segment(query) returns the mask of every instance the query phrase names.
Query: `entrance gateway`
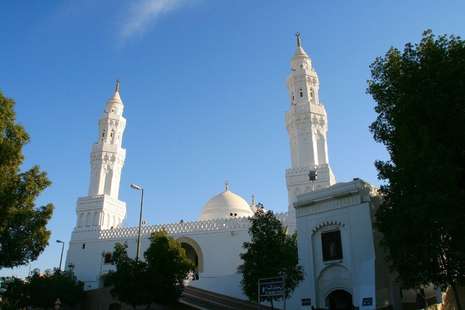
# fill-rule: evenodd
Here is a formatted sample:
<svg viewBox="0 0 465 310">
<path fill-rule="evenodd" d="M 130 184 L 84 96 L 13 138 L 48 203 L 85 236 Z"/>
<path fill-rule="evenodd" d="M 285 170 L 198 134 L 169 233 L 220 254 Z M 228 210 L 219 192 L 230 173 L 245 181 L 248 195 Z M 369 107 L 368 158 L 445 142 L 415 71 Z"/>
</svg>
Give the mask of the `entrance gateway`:
<svg viewBox="0 0 465 310">
<path fill-rule="evenodd" d="M 327 296 L 326 301 L 326 306 L 331 310 L 353 310 L 352 296 L 351 294 L 344 290 L 339 289 L 334 291 L 333 291 Z"/>
<path fill-rule="evenodd" d="M 181 243 L 181 247 L 185 250 L 187 258 L 195 265 L 195 269 L 198 271 L 199 264 L 199 260 L 198 255 L 196 251 L 190 244 L 183 242 Z"/>
</svg>

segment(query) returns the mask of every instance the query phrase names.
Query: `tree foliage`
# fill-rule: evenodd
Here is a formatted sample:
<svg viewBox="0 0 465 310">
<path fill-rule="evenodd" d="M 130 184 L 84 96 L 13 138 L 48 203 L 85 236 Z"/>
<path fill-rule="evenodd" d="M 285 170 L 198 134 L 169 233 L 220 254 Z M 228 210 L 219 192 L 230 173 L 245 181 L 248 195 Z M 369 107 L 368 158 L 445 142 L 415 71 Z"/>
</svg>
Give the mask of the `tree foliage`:
<svg viewBox="0 0 465 310">
<path fill-rule="evenodd" d="M 53 307 L 58 298 L 64 306 L 72 306 L 78 303 L 81 299 L 83 295 L 83 290 L 84 284 L 76 279 L 72 271 L 64 271 L 55 270 L 42 273 L 36 271 L 24 281 L 17 278 L 9 278 L 4 281 L 4 291 L 2 292 L 1 309 L 20 309 L 27 306 L 38 307 L 46 309 Z"/>
<path fill-rule="evenodd" d="M 168 236 L 164 231 L 153 233 L 150 239 L 150 246 L 144 254 L 145 261 L 136 261 L 128 256 L 125 245 L 116 244 L 113 256 L 116 267 L 116 271 L 109 273 L 105 279 L 105 283 L 112 286 L 111 293 L 121 301 L 132 306 L 145 305 L 149 306 L 153 303 L 164 304 L 170 304 L 176 302 L 182 293 L 183 281 L 194 267 L 193 263 L 187 258 L 185 251 L 181 246 L 179 242 Z"/>
<path fill-rule="evenodd" d="M 28 290 L 26 282 L 19 278 L 13 277 L 9 278 L 3 278 L 0 296 L 0 309 L 7 310 L 15 310 L 23 308 L 27 306 L 29 302 Z"/>
<path fill-rule="evenodd" d="M 23 146 L 28 143 L 29 137 L 24 128 L 16 123 L 14 108 L 15 103 L 12 99 L 6 98 L 0 91 L 0 267 L 12 267 L 24 264 L 30 261 L 35 260 L 47 245 L 50 233 L 45 227 L 52 214 L 53 204 L 48 204 L 36 209 L 35 202 L 38 195 L 51 184 L 45 173 L 36 166 L 24 172 L 20 172 L 20 167 L 24 159 L 22 152 Z"/>
<path fill-rule="evenodd" d="M 465 42 L 458 37 L 434 36 L 431 31 L 426 31 L 418 44 L 406 44 L 403 52 L 392 47 L 384 57 L 377 58 L 371 66 L 371 77 L 367 92 L 372 95 L 377 104 L 375 108 L 377 118 L 370 128 L 376 141 L 385 144 L 391 160 L 375 162 L 380 178 L 386 183 L 380 188 L 385 200 L 376 215 L 378 228 L 383 234 L 382 244 L 388 249 L 388 261 L 398 273 L 401 281 L 406 287 L 415 287 L 432 283 L 442 287 L 465 283 L 465 56 Z"/>
<path fill-rule="evenodd" d="M 148 276 L 150 280 L 149 284 L 152 290 L 153 301 L 162 304 L 168 304 L 177 300 L 180 296 L 182 292 L 183 282 L 186 278 L 189 272 L 195 269 L 194 263 L 188 259 L 185 251 L 179 242 L 169 236 L 163 231 L 153 233 L 150 239 L 151 243 L 144 255 L 146 261 L 148 265 Z"/>
<path fill-rule="evenodd" d="M 137 261 L 129 257 L 126 250 L 126 246 L 118 243 L 115 246 L 113 254 L 113 260 L 116 266 L 116 272 L 110 272 L 105 278 L 105 285 L 112 285 L 111 294 L 119 299 L 120 301 L 130 305 L 134 308 L 139 305 L 148 305 L 152 303 L 147 286 L 147 264 L 141 261 Z"/>
<path fill-rule="evenodd" d="M 56 269 L 53 271 L 47 271 L 43 274 L 37 271 L 32 274 L 27 280 L 28 284 L 27 286 L 29 291 L 30 305 L 34 307 L 40 307 L 45 308 L 52 307 L 55 303 L 57 299 L 60 299 L 62 305 L 72 306 L 78 303 L 82 298 L 84 291 L 84 283 L 77 280 L 77 279 L 72 271 L 61 271 Z"/>
<path fill-rule="evenodd" d="M 302 267 L 298 265 L 298 259 L 296 234 L 288 235 L 286 229 L 270 210 L 265 212 L 260 208 L 251 219 L 251 226 L 248 231 L 252 241 L 244 243 L 245 252 L 240 255 L 243 262 L 239 267 L 239 271 L 243 276 L 241 283 L 243 291 L 251 301 L 257 301 L 258 284 L 258 280 L 262 278 L 277 277 L 275 276 L 285 275 L 285 298 L 289 297 L 298 284 L 303 278 L 303 274 Z"/>
</svg>

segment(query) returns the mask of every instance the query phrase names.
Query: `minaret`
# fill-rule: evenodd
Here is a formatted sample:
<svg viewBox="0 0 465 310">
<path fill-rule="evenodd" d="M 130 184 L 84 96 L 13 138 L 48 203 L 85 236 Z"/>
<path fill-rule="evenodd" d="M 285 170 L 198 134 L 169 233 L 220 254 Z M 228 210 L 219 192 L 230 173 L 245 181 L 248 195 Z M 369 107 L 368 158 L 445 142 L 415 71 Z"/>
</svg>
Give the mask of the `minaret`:
<svg viewBox="0 0 465 310">
<path fill-rule="evenodd" d="M 77 211 L 78 219 L 76 229 L 106 229 L 120 226 L 125 217 L 126 211 L 126 204 L 118 199 L 121 173 L 125 160 L 126 150 L 122 148 L 122 138 L 126 123 L 126 119 L 123 116 L 124 105 L 120 97 L 120 84 L 117 80 L 113 96 L 108 100 L 102 116 L 99 121 L 98 141 L 92 147 L 90 159 L 91 168 L 90 183 L 87 197 L 78 198 Z"/>
<path fill-rule="evenodd" d="M 293 204 L 296 200 L 297 195 L 327 187 L 335 183 L 335 178 L 329 165 L 327 143 L 327 118 L 325 109 L 319 99 L 319 80 L 308 55 L 302 47 L 301 36 L 297 32 L 296 37 L 296 51 L 291 61 L 291 72 L 287 81 L 290 103 L 290 107 L 286 115 L 286 123 L 290 144 L 292 168 L 286 170 L 286 179 L 288 191 L 289 211 L 289 228 L 295 228 L 295 212 Z M 310 171 L 317 171 L 317 179 L 313 182 L 308 179 Z"/>
</svg>

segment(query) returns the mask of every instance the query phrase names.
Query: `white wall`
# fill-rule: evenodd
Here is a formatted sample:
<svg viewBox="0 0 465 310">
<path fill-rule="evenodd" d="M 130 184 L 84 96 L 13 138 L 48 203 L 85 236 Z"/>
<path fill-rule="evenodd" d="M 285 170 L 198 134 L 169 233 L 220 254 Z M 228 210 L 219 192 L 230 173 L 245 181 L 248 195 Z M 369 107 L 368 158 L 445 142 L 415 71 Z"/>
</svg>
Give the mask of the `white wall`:
<svg viewBox="0 0 465 310">
<path fill-rule="evenodd" d="M 232 220 L 215 220 L 211 221 L 166 225 L 167 230 L 175 233 L 170 233 L 174 238 L 200 249 L 199 257 L 202 261 L 203 269 L 199 274 L 200 280 L 192 281 L 190 285 L 239 298 L 245 298 L 240 287 L 241 275 L 236 271 L 241 262 L 240 255 L 243 251 L 242 244 L 250 239 L 248 233 L 249 222 L 246 217 Z M 136 248 L 136 227 L 133 228 L 119 228 L 111 230 L 78 230 L 73 232 L 67 256 L 66 265 L 73 264 L 75 273 L 79 280 L 84 281 L 86 289 L 98 288 L 100 275 L 115 267 L 103 262 L 103 252 L 113 252 L 114 245 L 118 242 L 128 244 L 128 255 L 135 258 Z M 151 232 L 162 227 L 158 225 L 153 227 L 143 227 L 141 246 L 141 256 L 150 244 L 149 237 Z M 189 228 L 190 232 L 182 232 L 182 225 Z M 198 230 L 192 229 L 192 226 L 204 227 Z M 81 248 L 84 243 L 86 248 Z"/>
<path fill-rule="evenodd" d="M 292 298 L 293 309 L 298 309 L 301 298 L 311 298 L 314 307 L 327 307 L 325 299 L 330 292 L 336 289 L 342 289 L 352 294 L 353 304 L 364 310 L 376 308 L 375 279 L 375 255 L 370 205 L 365 186 L 360 180 L 348 183 L 341 183 L 324 190 L 299 196 L 297 206 L 297 226 L 299 257 L 299 262 L 304 269 L 305 278 Z M 322 257 L 321 232 L 336 229 L 340 229 L 342 242 L 343 258 L 339 261 L 323 262 Z M 366 297 L 373 297 L 373 306 L 362 307 L 362 299 Z"/>
</svg>

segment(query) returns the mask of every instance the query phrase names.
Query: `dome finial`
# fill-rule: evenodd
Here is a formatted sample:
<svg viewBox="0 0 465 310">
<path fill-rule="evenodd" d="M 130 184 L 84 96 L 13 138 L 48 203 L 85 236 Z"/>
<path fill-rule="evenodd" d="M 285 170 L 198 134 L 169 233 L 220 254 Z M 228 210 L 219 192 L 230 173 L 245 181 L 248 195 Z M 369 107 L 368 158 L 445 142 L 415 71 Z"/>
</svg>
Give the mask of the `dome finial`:
<svg viewBox="0 0 465 310">
<path fill-rule="evenodd" d="M 228 191 L 229 191 L 229 182 L 226 180 L 224 184 L 225 188 L 225 192 Z"/>
<path fill-rule="evenodd" d="M 296 39 L 297 47 L 301 47 L 301 36 L 300 32 L 298 32 L 294 35 L 296 35 Z"/>
<path fill-rule="evenodd" d="M 255 194 L 252 194 L 251 199 L 251 205 L 254 206 L 256 205 L 256 199 Z"/>
<path fill-rule="evenodd" d="M 117 78 L 115 88 L 115 93 L 119 93 L 120 89 L 120 82 Z"/>
</svg>

